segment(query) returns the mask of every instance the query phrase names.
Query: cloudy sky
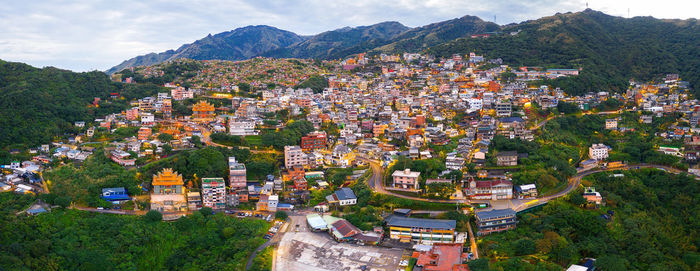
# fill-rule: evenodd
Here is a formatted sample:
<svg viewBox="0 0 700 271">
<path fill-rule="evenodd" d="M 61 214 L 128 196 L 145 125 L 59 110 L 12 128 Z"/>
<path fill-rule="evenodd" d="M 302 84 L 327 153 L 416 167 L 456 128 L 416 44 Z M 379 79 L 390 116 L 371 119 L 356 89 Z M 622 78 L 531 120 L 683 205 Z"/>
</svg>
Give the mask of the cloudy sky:
<svg viewBox="0 0 700 271">
<path fill-rule="evenodd" d="M 587 2 L 590 8 L 614 15 L 627 17 L 629 7 L 631 16 L 653 16 L 659 18 L 700 18 L 700 0 L 669 0 L 659 1 L 637 0 L 396 0 L 389 1 L 369 0 L 336 1 L 332 0 L 228 0 L 224 1 L 198 0 L 153 0 L 79 0 L 73 1 L 51 0 L 26 0 L 22 1 L 7 1 L 0 6 L 0 59 L 27 63 L 38 67 L 53 66 L 78 71 L 105 70 L 127 59 L 138 55 L 172 49 L 206 36 L 248 25 L 265 24 L 301 34 L 313 34 L 346 26 L 368 25 L 384 21 L 398 21 L 408 26 L 413 27 L 469 15 L 477 16 L 492 22 L 495 14 L 497 24 L 505 24 L 538 18 L 559 12 L 578 11 L 585 9 Z"/>
</svg>

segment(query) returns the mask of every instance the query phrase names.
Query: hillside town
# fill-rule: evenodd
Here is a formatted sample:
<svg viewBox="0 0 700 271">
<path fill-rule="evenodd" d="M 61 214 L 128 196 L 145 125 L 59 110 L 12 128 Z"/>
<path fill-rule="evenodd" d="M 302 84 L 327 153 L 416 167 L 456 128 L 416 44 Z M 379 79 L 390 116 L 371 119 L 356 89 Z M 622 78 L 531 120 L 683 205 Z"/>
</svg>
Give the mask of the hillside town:
<svg viewBox="0 0 700 271">
<path fill-rule="evenodd" d="M 201 65 L 196 71 L 188 71 L 163 84 L 165 91 L 130 102 L 130 109 L 89 121 L 74 122 L 77 133 L 17 153 L 29 153 L 32 159 L 1 166 L 0 190 L 17 193 L 48 193 L 53 183 L 44 178 L 44 172 L 67 164 L 78 168 L 100 154 L 126 169 L 149 173 L 136 191 L 121 187 L 100 187 L 99 202 L 83 205 L 72 201 L 73 208 L 127 215 L 158 211 L 169 221 L 205 208 L 243 219 L 271 220 L 282 211 L 290 217 L 272 225 L 266 239 L 279 243 L 279 251 L 293 252 L 300 257 L 278 256 L 276 264 L 293 270 L 302 259 L 311 258 L 311 249 L 291 244 L 320 238 L 321 231 L 329 237 L 329 251 L 348 247 L 376 255 L 373 260 L 349 259 L 313 262 L 321 269 L 334 269 L 362 265 L 370 268 L 403 269 L 409 265 L 428 270 L 469 270 L 467 262 L 479 258 L 477 242 L 485 236 L 517 228 L 517 214 L 540 208 L 549 201 L 576 192 L 585 199 L 585 208 L 601 208 L 606 202 L 596 188 L 587 186 L 582 194 L 578 190 L 582 177 L 594 172 L 616 169 L 655 167 L 672 172 L 680 170 L 674 164 L 633 163 L 628 149 L 618 149 L 605 137 L 580 149 L 542 132 L 552 121 L 572 115 L 600 117 L 605 121 L 593 129 L 621 137 L 647 124 L 664 123 L 651 134 L 661 142 L 654 150 L 665 159 L 678 159 L 688 174 L 700 176 L 697 160 L 700 155 L 700 103 L 688 95 L 688 84 L 672 73 L 656 82 L 631 82 L 626 93 L 594 92 L 576 96 L 567 95 L 566 89 L 531 84 L 558 78 L 579 76 L 580 68 L 511 67 L 501 59 L 489 59 L 475 53 L 442 58 L 416 53 L 397 55 L 358 55 L 338 61 L 318 63 L 309 60 L 258 58 L 241 62 L 176 60 Z M 226 174 L 192 175 L 177 171 L 175 161 L 185 152 L 207 148 L 218 148 L 234 152 L 244 150 L 267 159 L 269 168 L 247 157 L 225 156 Z M 541 167 L 542 155 L 528 147 L 504 147 L 511 143 L 532 146 L 561 145 L 579 156 L 560 163 L 575 170 L 569 175 L 559 176 Z M 373 194 L 418 202 L 414 208 L 375 208 L 367 202 L 379 202 Z M 158 78 L 166 74 L 165 65 L 136 68 L 138 76 Z M 322 88 L 296 87 L 315 75 L 328 79 Z M 112 79 L 138 85 L 137 79 L 116 75 Z M 524 177 L 530 172 L 539 172 L 536 178 Z M 241 81 L 250 89 L 240 90 Z M 397 254 L 394 248 L 409 252 Z"/>
</svg>

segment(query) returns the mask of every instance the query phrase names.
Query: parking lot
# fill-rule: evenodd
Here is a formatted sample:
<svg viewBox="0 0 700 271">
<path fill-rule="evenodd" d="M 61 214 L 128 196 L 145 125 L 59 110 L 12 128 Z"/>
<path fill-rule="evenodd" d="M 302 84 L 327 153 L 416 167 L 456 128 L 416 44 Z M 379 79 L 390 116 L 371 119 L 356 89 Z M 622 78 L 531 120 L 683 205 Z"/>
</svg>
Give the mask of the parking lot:
<svg viewBox="0 0 700 271">
<path fill-rule="evenodd" d="M 299 232 L 288 231 L 283 237 L 279 245 L 275 262 L 275 270 L 284 271 L 291 270 L 314 271 L 328 270 L 339 271 L 362 270 L 362 266 L 366 266 L 366 270 L 397 270 L 398 266 L 403 254 L 403 249 L 377 247 L 373 246 L 363 246 L 351 244 L 339 243 L 331 239 L 327 233 Z"/>
</svg>

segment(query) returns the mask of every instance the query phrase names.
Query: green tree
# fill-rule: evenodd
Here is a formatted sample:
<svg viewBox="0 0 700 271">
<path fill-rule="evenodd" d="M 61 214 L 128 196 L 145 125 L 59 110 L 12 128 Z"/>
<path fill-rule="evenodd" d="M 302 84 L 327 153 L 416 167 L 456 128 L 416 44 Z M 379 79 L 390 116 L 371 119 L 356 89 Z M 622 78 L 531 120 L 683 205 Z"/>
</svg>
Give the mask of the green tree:
<svg viewBox="0 0 700 271">
<path fill-rule="evenodd" d="M 286 220 L 288 218 L 288 214 L 284 211 L 280 211 L 282 210 L 275 212 L 275 218 L 281 220 Z"/>
<path fill-rule="evenodd" d="M 157 222 L 162 221 L 162 217 L 163 219 L 162 213 L 159 212 L 154 210 L 149 210 L 144 216 L 144 218 L 148 221 L 153 222 Z"/>
<path fill-rule="evenodd" d="M 172 139 L 173 141 L 173 136 L 169 134 L 165 133 L 162 133 L 157 136 L 157 137 L 161 142 L 165 142 L 166 143 L 171 141 Z"/>
</svg>

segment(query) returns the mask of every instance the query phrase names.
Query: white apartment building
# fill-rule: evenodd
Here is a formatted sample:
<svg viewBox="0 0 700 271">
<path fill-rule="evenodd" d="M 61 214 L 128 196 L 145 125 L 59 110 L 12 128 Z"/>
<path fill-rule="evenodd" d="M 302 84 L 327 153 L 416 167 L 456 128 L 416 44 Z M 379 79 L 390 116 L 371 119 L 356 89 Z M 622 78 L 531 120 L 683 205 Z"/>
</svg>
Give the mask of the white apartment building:
<svg viewBox="0 0 700 271">
<path fill-rule="evenodd" d="M 603 144 L 593 144 L 589 149 L 589 157 L 592 159 L 599 160 L 603 160 L 608 158 L 608 151 L 611 148 Z"/>
<path fill-rule="evenodd" d="M 285 146 L 284 150 L 285 158 L 285 166 L 287 169 L 291 168 L 296 165 L 304 166 L 308 164 L 308 160 L 306 155 L 303 152 L 300 146 Z"/>
</svg>

